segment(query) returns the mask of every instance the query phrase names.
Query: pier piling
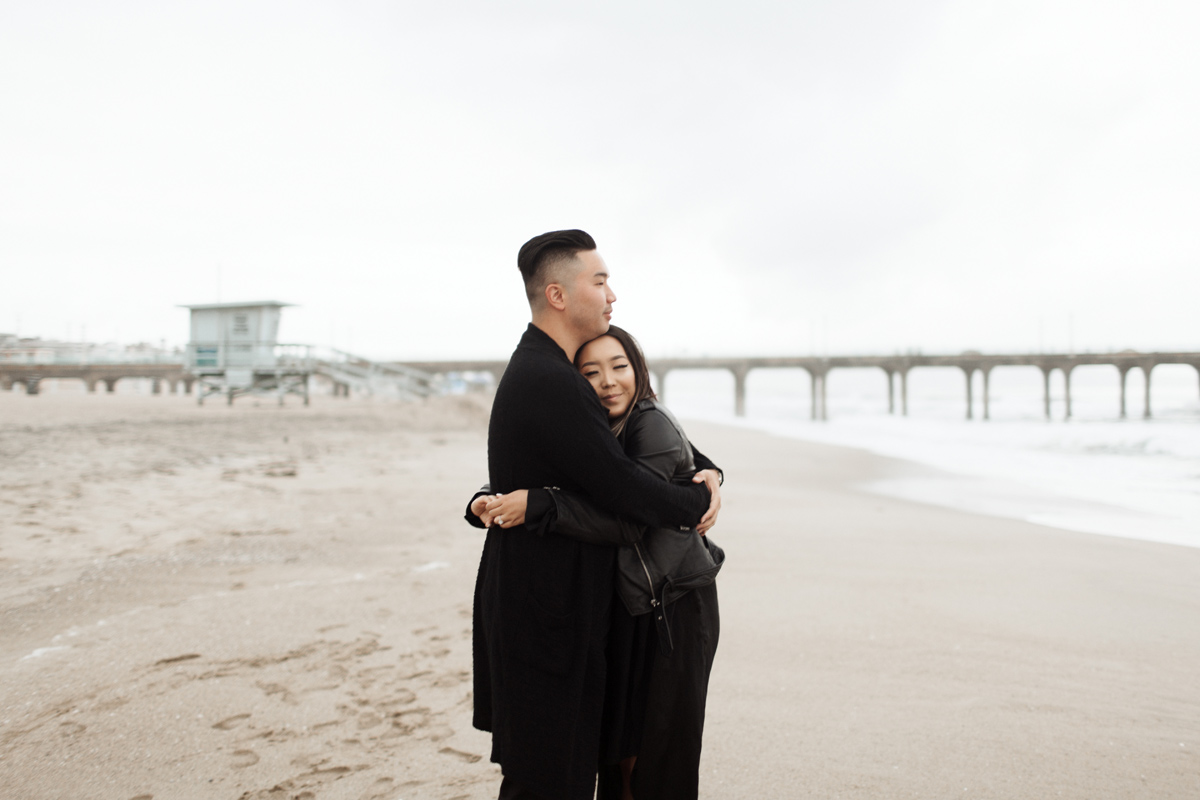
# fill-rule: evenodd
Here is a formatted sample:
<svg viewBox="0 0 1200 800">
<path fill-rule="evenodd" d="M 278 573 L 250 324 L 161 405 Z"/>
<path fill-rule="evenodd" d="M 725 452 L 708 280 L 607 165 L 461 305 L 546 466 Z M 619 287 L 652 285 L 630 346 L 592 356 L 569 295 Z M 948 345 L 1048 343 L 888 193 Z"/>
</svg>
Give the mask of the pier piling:
<svg viewBox="0 0 1200 800">
<path fill-rule="evenodd" d="M 1050 377 L 1051 368 L 1046 367 L 1042 367 L 1044 387 L 1044 414 L 1047 421 L 1051 421 Z"/>
<path fill-rule="evenodd" d="M 1119 415 L 1121 419 L 1127 418 L 1126 399 L 1126 389 L 1127 375 L 1129 371 L 1129 367 L 1119 368 L 1120 379 L 1119 383 L 1120 389 L 1120 410 Z"/>
<path fill-rule="evenodd" d="M 746 380 L 749 370 L 747 366 L 731 369 L 735 382 L 735 415 L 739 417 L 745 417 L 745 406 Z"/>
<path fill-rule="evenodd" d="M 1151 376 L 1153 364 L 1144 364 L 1142 368 L 1144 373 L 1145 381 L 1144 392 L 1145 396 L 1144 403 L 1144 412 L 1143 419 L 1151 419 Z"/>
<path fill-rule="evenodd" d="M 971 367 L 964 367 L 963 371 L 966 377 L 966 400 L 967 404 L 966 411 L 966 420 L 973 420 L 973 377 L 974 369 Z"/>
<path fill-rule="evenodd" d="M 1068 366 L 1061 369 L 1064 377 L 1065 395 L 1065 419 L 1069 420 L 1072 416 L 1071 380 L 1072 367 Z"/>
<path fill-rule="evenodd" d="M 985 421 L 990 419 L 989 405 L 990 401 L 989 392 L 989 386 L 990 368 L 981 369 L 982 374 L 983 406 L 982 414 Z"/>
</svg>

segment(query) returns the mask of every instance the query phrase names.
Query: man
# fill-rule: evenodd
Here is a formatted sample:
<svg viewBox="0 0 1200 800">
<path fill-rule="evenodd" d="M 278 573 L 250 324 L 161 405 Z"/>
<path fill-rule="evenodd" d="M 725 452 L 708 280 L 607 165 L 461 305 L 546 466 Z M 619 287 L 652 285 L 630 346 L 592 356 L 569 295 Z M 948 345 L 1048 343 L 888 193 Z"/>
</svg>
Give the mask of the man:
<svg viewBox="0 0 1200 800">
<path fill-rule="evenodd" d="M 582 800 L 594 796 L 605 680 L 605 642 L 613 593 L 615 548 L 541 533 L 518 525 L 489 528 L 482 555 L 474 599 L 474 726 L 493 734 L 492 760 L 502 765 L 501 800 Z M 608 284 L 608 271 L 592 237 L 580 230 L 544 233 L 523 245 L 517 258 L 533 316 L 497 388 L 489 423 L 488 456 L 490 491 L 504 493 L 523 488 L 554 486 L 587 494 L 598 504 L 641 525 L 694 527 L 716 500 L 705 485 L 674 486 L 651 475 L 625 456 L 608 426 L 607 415 L 590 385 L 571 364 L 578 347 L 607 331 L 615 296 Z"/>
</svg>

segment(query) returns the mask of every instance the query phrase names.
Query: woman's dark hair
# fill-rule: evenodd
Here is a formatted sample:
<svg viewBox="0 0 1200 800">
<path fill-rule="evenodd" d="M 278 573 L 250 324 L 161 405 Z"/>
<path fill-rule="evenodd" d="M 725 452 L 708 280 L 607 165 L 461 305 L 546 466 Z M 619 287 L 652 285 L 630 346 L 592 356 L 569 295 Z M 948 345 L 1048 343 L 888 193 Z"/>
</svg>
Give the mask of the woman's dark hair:
<svg viewBox="0 0 1200 800">
<path fill-rule="evenodd" d="M 572 259 L 579 251 L 591 251 L 596 249 L 596 243 L 589 234 L 581 230 L 574 229 L 548 232 L 532 238 L 521 247 L 518 254 L 518 268 L 522 274 L 528 299 L 532 303 L 538 299 L 549 281 L 547 279 L 551 269 L 559 263 Z"/>
<path fill-rule="evenodd" d="M 610 427 L 615 435 L 619 435 L 627 423 L 637 403 L 647 398 L 657 398 L 651 386 L 650 375 L 642 349 L 635 338 L 625 330 L 615 325 L 610 325 L 608 331 L 592 341 L 608 336 L 614 338 L 623 348 L 635 378 L 635 387 L 634 396 L 627 408 L 617 419 L 610 418 Z M 575 365 L 578 370 L 581 364 L 581 355 L 588 343 L 584 343 L 575 354 Z"/>
</svg>

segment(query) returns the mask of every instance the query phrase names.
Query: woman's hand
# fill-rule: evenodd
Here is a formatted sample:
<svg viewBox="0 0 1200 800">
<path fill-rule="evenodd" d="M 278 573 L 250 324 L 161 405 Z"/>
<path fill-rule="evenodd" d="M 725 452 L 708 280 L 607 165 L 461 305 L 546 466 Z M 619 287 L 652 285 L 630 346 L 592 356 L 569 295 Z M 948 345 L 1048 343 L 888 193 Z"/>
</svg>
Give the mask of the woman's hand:
<svg viewBox="0 0 1200 800">
<path fill-rule="evenodd" d="M 499 494 L 488 497 L 482 514 L 478 514 L 486 526 L 490 527 L 494 524 L 504 529 L 510 528 L 524 523 L 527 506 L 528 490 L 521 489 L 503 495 Z"/>
<path fill-rule="evenodd" d="M 489 524 L 483 519 L 487 503 L 496 497 L 496 495 L 481 494 L 472 501 L 470 507 L 470 512 L 484 521 L 485 527 Z"/>
<path fill-rule="evenodd" d="M 706 484 L 711 496 L 710 505 L 708 510 L 701 519 L 695 530 L 701 535 L 705 535 L 715 525 L 721 505 L 720 482 L 720 474 L 717 470 L 707 469 L 696 473 L 693 478 L 693 482 Z"/>
</svg>

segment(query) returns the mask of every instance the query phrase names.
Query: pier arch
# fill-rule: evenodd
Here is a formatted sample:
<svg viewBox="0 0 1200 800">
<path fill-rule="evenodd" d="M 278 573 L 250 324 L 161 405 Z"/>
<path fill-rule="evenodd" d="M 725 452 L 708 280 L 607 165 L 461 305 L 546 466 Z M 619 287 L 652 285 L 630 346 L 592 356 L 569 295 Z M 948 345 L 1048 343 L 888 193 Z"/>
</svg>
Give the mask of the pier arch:
<svg viewBox="0 0 1200 800">
<path fill-rule="evenodd" d="M 895 392 L 901 381 L 900 372 L 890 375 L 888 371 L 874 365 L 857 366 L 839 366 L 817 374 L 813 378 L 816 412 L 814 418 L 827 419 L 830 412 L 827 398 L 830 393 L 835 394 L 844 409 L 873 414 L 886 410 L 893 414 L 896 406 Z"/>
<path fill-rule="evenodd" d="M 799 367 L 749 369 L 745 384 L 746 410 L 753 411 L 756 416 L 811 416 L 813 412 L 812 398 L 814 382 L 812 374 L 806 369 Z"/>
<path fill-rule="evenodd" d="M 1109 364 L 1081 364 L 1072 369 L 1072 389 L 1073 417 L 1088 419 L 1112 419 L 1120 415 L 1120 370 L 1117 366 Z"/>
<path fill-rule="evenodd" d="M 1186 409 L 1185 413 L 1200 412 L 1200 399 L 1197 394 L 1197 376 L 1200 366 L 1184 363 L 1155 363 L 1148 374 L 1148 380 L 1141 386 L 1143 417 L 1148 419 L 1153 416 L 1152 391 L 1159 408 L 1165 405 L 1177 409 Z M 1131 380 L 1133 375 L 1138 369 L 1130 372 Z M 1134 409 L 1138 404 L 1134 400 Z M 1145 370 L 1141 370 L 1145 376 Z"/>
<path fill-rule="evenodd" d="M 675 412 L 685 415 L 691 413 L 737 413 L 736 378 L 733 371 L 724 367 L 700 368 L 687 368 L 673 367 L 652 372 L 652 383 L 662 402 Z"/>
<path fill-rule="evenodd" d="M 1036 419 L 1044 417 L 1044 412 L 1035 399 L 1043 394 L 1044 381 L 1042 369 L 1035 365 L 999 365 L 991 368 L 988 379 L 988 394 L 989 414 L 988 419 Z"/>
<path fill-rule="evenodd" d="M 961 365 L 951 364 L 947 365 L 912 365 L 900 379 L 902 412 L 905 416 L 909 415 L 963 418 L 965 370 Z"/>
</svg>

